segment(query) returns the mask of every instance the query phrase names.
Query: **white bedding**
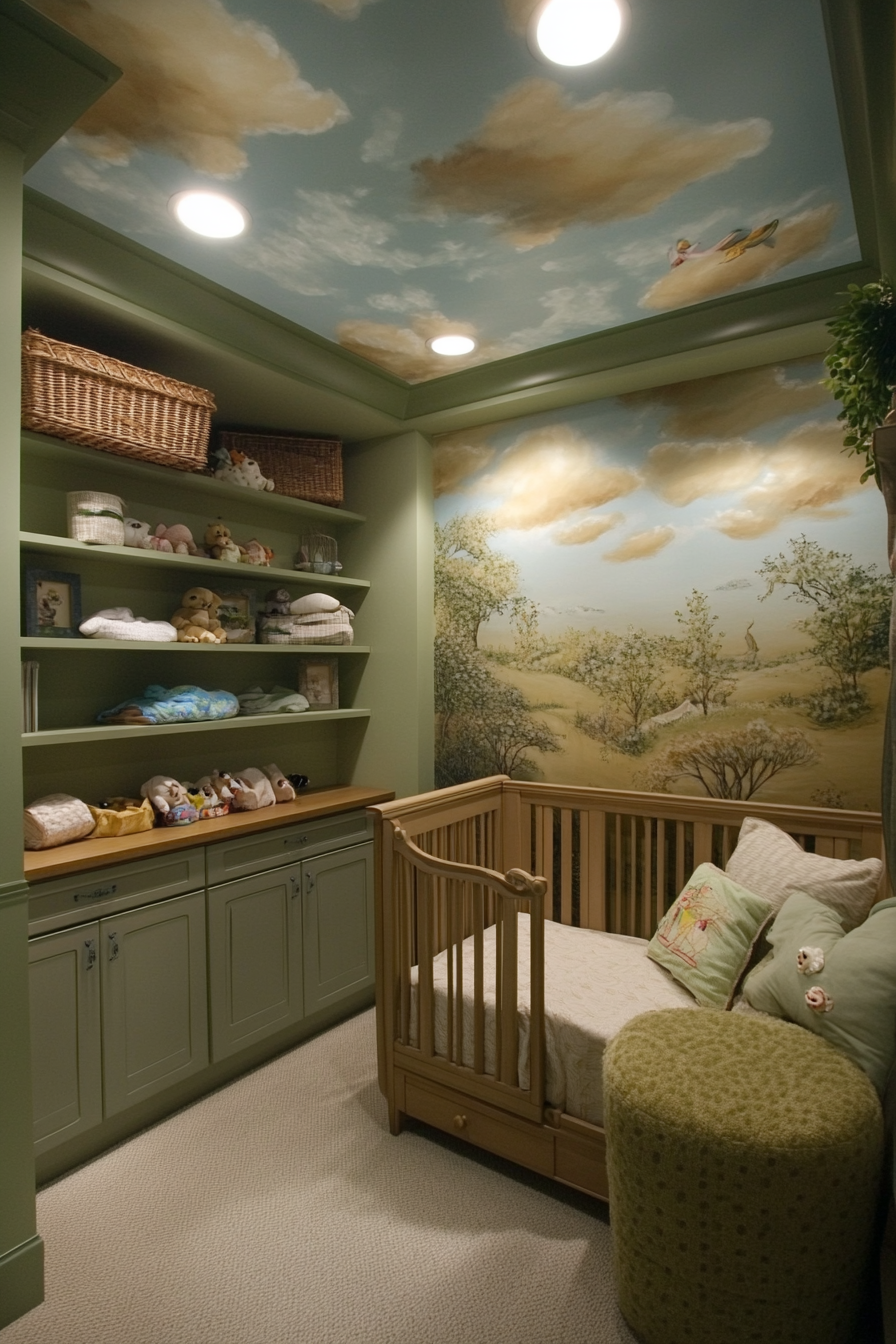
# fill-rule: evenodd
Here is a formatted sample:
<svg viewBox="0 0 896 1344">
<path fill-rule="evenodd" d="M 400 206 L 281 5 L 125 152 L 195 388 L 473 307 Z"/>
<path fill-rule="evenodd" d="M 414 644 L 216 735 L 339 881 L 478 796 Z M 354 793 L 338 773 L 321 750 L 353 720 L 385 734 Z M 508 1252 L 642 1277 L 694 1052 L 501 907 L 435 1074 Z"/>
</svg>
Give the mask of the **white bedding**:
<svg viewBox="0 0 896 1344">
<path fill-rule="evenodd" d="M 698 1007 L 693 997 L 665 970 L 647 957 L 647 940 L 571 927 L 545 920 L 545 985 L 546 1101 L 569 1114 L 601 1126 L 603 1122 L 602 1060 L 605 1046 L 629 1019 L 651 1009 Z M 519 1081 L 524 1089 L 529 1084 L 529 915 L 520 914 L 518 939 Z M 487 1073 L 494 1069 L 495 1005 L 495 930 L 493 926 L 484 933 L 485 1062 Z M 463 942 L 464 1020 L 463 1064 L 473 1067 L 473 937 Z M 447 951 L 434 958 L 435 1042 L 436 1054 L 446 1054 Z M 412 1044 L 416 1044 L 416 995 L 412 993 Z"/>
</svg>

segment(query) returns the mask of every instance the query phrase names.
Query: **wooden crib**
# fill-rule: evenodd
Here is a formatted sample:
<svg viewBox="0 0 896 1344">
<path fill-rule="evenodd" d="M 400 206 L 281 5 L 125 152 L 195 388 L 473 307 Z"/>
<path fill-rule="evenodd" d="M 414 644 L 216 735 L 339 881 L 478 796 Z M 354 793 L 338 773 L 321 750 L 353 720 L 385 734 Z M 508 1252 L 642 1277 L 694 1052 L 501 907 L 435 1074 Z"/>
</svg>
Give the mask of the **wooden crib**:
<svg viewBox="0 0 896 1344">
<path fill-rule="evenodd" d="M 498 776 L 373 807 L 376 823 L 376 933 L 379 1084 L 388 1102 L 390 1129 L 398 1134 L 409 1115 L 603 1200 L 607 1194 L 604 1130 L 546 1105 L 543 949 L 543 920 L 648 938 L 697 865 L 707 860 L 725 866 L 745 815 L 761 817 L 791 834 L 809 851 L 836 858 L 883 857 L 880 815 L 874 813 L 519 782 Z M 518 1072 L 518 918 L 520 911 L 530 915 L 529 1018 L 529 1071 L 523 1087 Z M 495 984 L 490 1051 L 486 1051 L 486 1017 L 482 986 L 484 931 L 494 940 Z M 441 952 L 447 980 L 441 1030 L 442 1050 L 436 1048 L 433 960 Z M 460 943 L 472 941 L 473 984 L 465 983 Z"/>
</svg>

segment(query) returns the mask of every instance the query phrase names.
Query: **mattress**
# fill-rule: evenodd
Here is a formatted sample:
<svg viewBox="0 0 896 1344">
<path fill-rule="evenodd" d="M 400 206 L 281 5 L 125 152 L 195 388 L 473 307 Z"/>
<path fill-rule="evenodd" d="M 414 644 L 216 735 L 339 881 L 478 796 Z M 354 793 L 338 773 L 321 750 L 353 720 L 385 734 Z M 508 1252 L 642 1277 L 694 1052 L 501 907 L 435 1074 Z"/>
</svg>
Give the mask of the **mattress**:
<svg viewBox="0 0 896 1344">
<path fill-rule="evenodd" d="M 603 1124 L 602 1064 L 605 1047 L 626 1022 L 647 1010 L 698 1007 L 692 995 L 647 955 L 647 940 L 566 926 L 549 920 L 544 923 L 545 973 L 546 1100 L 550 1105 L 596 1125 Z M 525 1089 L 529 1084 L 529 915 L 518 914 L 519 1083 Z M 485 1070 L 493 1073 L 495 1054 L 495 928 L 484 930 Z M 435 1053 L 447 1055 L 447 950 L 433 958 Z M 473 937 L 462 943 L 464 999 L 463 1064 L 473 1068 Z M 411 1044 L 416 1044 L 416 971 L 414 967 L 411 1010 Z"/>
</svg>

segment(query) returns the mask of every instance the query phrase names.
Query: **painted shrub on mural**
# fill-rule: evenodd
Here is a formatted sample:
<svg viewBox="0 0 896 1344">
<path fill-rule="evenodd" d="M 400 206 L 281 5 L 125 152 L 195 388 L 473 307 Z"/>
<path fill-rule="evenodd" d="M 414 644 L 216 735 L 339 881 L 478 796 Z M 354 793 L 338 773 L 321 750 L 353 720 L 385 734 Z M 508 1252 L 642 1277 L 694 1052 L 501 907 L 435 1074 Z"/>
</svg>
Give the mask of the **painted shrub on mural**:
<svg viewBox="0 0 896 1344">
<path fill-rule="evenodd" d="M 627 787 L 877 809 L 886 687 L 891 578 L 885 566 L 886 515 L 880 494 L 841 450 L 841 433 L 818 359 L 721 375 L 436 439 L 434 451 L 436 504 L 436 780 L 441 786 L 495 772 L 566 783 Z"/>
</svg>

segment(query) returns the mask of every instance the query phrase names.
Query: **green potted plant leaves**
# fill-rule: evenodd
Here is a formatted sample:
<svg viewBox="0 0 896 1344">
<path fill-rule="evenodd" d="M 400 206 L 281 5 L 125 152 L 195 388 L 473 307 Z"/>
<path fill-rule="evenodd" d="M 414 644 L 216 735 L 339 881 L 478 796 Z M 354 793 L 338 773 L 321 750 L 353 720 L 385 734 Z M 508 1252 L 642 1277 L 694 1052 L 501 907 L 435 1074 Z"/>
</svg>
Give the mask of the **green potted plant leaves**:
<svg viewBox="0 0 896 1344">
<path fill-rule="evenodd" d="M 862 286 L 850 284 L 846 302 L 827 326 L 835 340 L 824 359 L 829 374 L 824 384 L 842 406 L 839 419 L 845 421 L 844 450 L 865 457 L 865 469 L 860 479 L 878 478 L 872 437 L 875 429 L 888 422 L 896 381 L 896 298 L 892 277 L 883 276 L 878 280 Z"/>
</svg>

